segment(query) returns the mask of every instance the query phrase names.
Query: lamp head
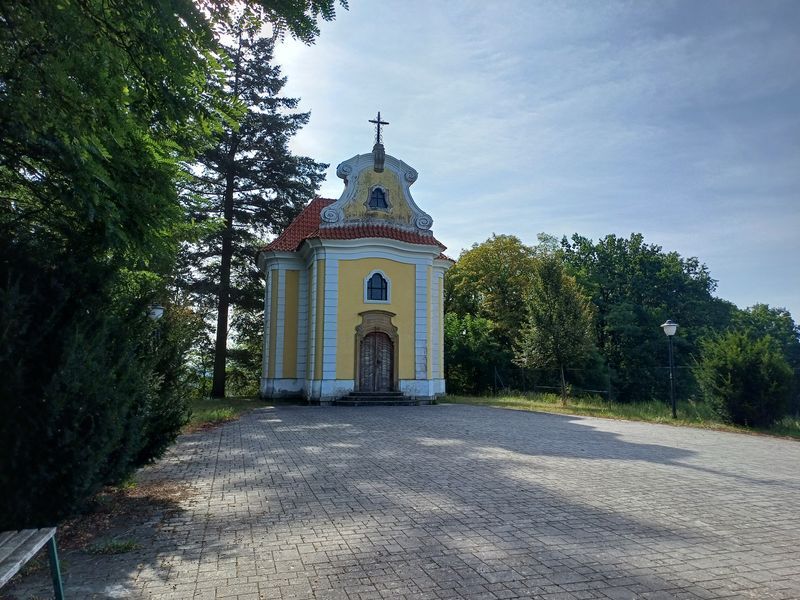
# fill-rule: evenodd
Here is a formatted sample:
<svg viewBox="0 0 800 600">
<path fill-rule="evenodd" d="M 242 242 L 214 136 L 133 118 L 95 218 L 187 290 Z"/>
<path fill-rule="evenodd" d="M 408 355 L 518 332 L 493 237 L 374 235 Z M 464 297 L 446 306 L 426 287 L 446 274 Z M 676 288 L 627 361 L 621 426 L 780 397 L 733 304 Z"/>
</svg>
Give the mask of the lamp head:
<svg viewBox="0 0 800 600">
<path fill-rule="evenodd" d="M 151 319 L 155 321 L 159 320 L 163 316 L 164 310 L 165 310 L 163 306 L 156 304 L 150 305 L 148 311 L 147 316 Z"/>
<path fill-rule="evenodd" d="M 677 323 L 671 320 L 667 320 L 661 327 L 666 335 L 670 337 L 674 336 L 678 327 Z"/>
</svg>

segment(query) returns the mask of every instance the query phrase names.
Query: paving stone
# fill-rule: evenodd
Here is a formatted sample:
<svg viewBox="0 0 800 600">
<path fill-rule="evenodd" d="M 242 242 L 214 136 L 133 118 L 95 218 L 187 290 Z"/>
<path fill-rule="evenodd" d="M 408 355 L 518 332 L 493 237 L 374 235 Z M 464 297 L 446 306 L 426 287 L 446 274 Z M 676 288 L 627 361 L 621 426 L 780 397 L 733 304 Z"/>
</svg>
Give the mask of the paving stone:
<svg viewBox="0 0 800 600">
<path fill-rule="evenodd" d="M 139 480 L 145 482 L 180 481 L 191 491 L 175 510 L 163 511 L 125 535 L 140 544 L 137 552 L 116 556 L 90 556 L 78 551 L 63 551 L 65 589 L 71 598 L 279 598 L 347 600 L 492 598 L 607 599 L 727 598 L 800 599 L 800 524 L 795 507 L 800 493 L 800 444 L 794 441 L 650 424 L 450 405 L 422 407 L 375 407 L 353 408 L 283 407 L 253 411 L 235 423 L 183 436 L 161 461 L 140 471 Z M 48 597 L 47 571 L 27 578 L 8 591 L 15 598 Z"/>
</svg>

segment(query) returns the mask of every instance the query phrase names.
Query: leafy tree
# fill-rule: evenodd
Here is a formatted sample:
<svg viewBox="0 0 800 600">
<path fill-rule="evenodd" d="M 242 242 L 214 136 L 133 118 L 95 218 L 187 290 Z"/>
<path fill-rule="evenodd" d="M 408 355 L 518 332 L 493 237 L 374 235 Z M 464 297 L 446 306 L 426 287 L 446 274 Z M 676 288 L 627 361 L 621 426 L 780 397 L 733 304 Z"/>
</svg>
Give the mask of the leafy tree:
<svg viewBox="0 0 800 600">
<path fill-rule="evenodd" d="M 616 398 L 621 401 L 631 401 L 665 396 L 666 389 L 663 366 L 667 364 L 667 346 L 659 327 L 668 317 L 681 324 L 675 339 L 676 356 L 690 356 L 697 340 L 704 332 L 726 328 L 734 306 L 711 296 L 716 286 L 707 269 L 697 258 L 683 258 L 675 252 L 664 253 L 660 246 L 645 243 L 641 234 L 633 234 L 628 240 L 610 235 L 596 242 L 576 234 L 570 240 L 562 239 L 562 251 L 567 268 L 590 298 L 596 309 L 595 335 L 600 353 L 607 362 Z"/>
<path fill-rule="evenodd" d="M 744 331 L 752 340 L 768 335 L 777 343 L 783 355 L 793 372 L 793 386 L 791 411 L 795 414 L 800 414 L 800 328 L 794 321 L 789 311 L 783 308 L 777 308 L 764 304 L 757 304 L 742 310 L 736 310 L 733 315 L 732 324 L 734 329 Z"/>
<path fill-rule="evenodd" d="M 491 388 L 494 383 L 494 371 L 498 364 L 505 359 L 494 333 L 493 323 L 489 320 L 467 314 L 462 316 L 452 312 L 446 314 L 444 320 L 444 345 L 445 375 L 450 393 L 463 394 L 476 394 Z"/>
<path fill-rule="evenodd" d="M 531 285 L 531 277 L 536 264 L 536 252 L 534 248 L 524 245 L 515 235 L 494 235 L 481 244 L 474 244 L 471 249 L 462 252 L 457 262 L 447 273 L 445 281 L 445 311 L 463 315 L 467 314 L 489 320 L 493 323 L 501 344 L 509 344 L 516 336 L 525 317 L 525 301 Z"/>
<path fill-rule="evenodd" d="M 527 300 L 527 311 L 528 317 L 517 344 L 516 360 L 522 366 L 540 368 L 556 368 L 559 372 L 562 403 L 566 403 L 568 394 L 564 369 L 569 365 L 577 365 L 590 356 L 593 346 L 592 333 L 592 310 L 590 302 L 584 297 L 577 284 L 575 278 L 565 273 L 561 260 L 555 254 L 539 259 L 533 274 L 530 296 Z"/>
<path fill-rule="evenodd" d="M 700 358 L 693 370 L 706 400 L 722 418 L 730 422 L 747 426 L 768 426 L 785 414 L 791 392 L 792 370 L 784 358 L 777 342 L 768 335 L 754 340 L 747 332 L 734 330 L 704 338 L 700 344 Z"/>
<path fill-rule="evenodd" d="M 214 297 L 217 319 L 212 396 L 224 396 L 230 305 L 236 306 L 239 329 L 258 333 L 260 329 L 260 315 L 263 308 L 263 287 L 254 260 L 258 248 L 270 233 L 278 232 L 286 226 L 318 188 L 324 177 L 325 166 L 306 157 L 294 156 L 288 149 L 288 141 L 308 121 L 309 113 L 292 112 L 299 100 L 279 96 L 285 80 L 277 66 L 272 65 L 273 40 L 260 34 L 260 22 L 246 11 L 224 30 L 224 38 L 229 39 L 223 46 L 229 58 L 224 70 L 226 83 L 222 92 L 231 102 L 245 106 L 244 116 L 234 125 L 226 126 L 218 142 L 201 155 L 197 164 L 197 174 L 186 188 L 195 197 L 201 197 L 208 202 L 195 208 L 192 215 L 199 221 L 212 217 L 221 220 L 221 227 L 187 248 L 186 279 L 180 283 L 197 299 Z"/>
<path fill-rule="evenodd" d="M 800 328 L 794 321 L 789 311 L 784 308 L 771 307 L 766 304 L 756 304 L 743 310 L 737 310 L 733 316 L 732 324 L 735 329 L 739 329 L 745 332 L 752 338 L 756 339 L 768 335 L 777 343 L 789 365 L 795 369 L 800 368 Z"/>
<path fill-rule="evenodd" d="M 60 2 L 33 0 L 0 6 L 0 212 L 0 396 L 0 529 L 51 523 L 74 510 L 101 484 L 117 480 L 164 450 L 186 417 L 179 369 L 193 334 L 176 309 L 174 318 L 156 326 L 144 316 L 148 302 L 164 299 L 178 244 L 192 232 L 176 190 L 186 166 L 240 111 L 220 92 L 224 87 L 223 54 L 213 35 L 230 11 L 228 2 L 178 3 L 123 0 Z M 332 0 L 289 0 L 276 5 L 263 1 L 278 26 L 303 39 L 314 39 L 317 17 L 331 18 Z"/>
</svg>

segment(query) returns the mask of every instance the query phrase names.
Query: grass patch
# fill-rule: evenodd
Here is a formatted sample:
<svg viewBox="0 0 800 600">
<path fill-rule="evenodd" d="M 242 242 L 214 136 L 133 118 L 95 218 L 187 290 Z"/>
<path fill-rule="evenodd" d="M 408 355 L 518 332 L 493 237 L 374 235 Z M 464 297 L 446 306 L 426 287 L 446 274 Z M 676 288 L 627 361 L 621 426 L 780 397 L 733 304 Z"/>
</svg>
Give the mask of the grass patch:
<svg viewBox="0 0 800 600">
<path fill-rule="evenodd" d="M 766 430 L 758 430 L 770 434 L 796 438 L 800 439 L 800 418 L 788 417 L 788 416 L 773 425 L 772 427 Z"/>
<path fill-rule="evenodd" d="M 133 551 L 139 548 L 139 544 L 132 540 L 112 540 L 104 543 L 97 543 L 87 547 L 86 552 L 93 555 L 112 555 L 121 554 Z"/>
<path fill-rule="evenodd" d="M 242 414 L 250 410 L 272 405 L 255 397 L 231 397 L 223 399 L 195 399 L 190 402 L 191 414 L 190 420 L 184 430 L 194 431 L 236 420 Z"/>
<path fill-rule="evenodd" d="M 800 439 L 800 420 L 788 417 L 777 423 L 773 427 L 756 429 L 726 424 L 719 419 L 707 404 L 693 401 L 682 401 L 677 403 L 677 420 L 671 417 L 671 407 L 666 403 L 654 401 L 625 404 L 606 401 L 598 397 L 580 398 L 571 398 L 566 406 L 561 404 L 560 396 L 553 394 L 534 394 L 536 395 L 516 396 L 474 397 L 468 396 L 447 396 L 447 401 L 464 404 L 499 407 L 513 409 L 631 420 L 738 432 L 763 433 Z"/>
</svg>

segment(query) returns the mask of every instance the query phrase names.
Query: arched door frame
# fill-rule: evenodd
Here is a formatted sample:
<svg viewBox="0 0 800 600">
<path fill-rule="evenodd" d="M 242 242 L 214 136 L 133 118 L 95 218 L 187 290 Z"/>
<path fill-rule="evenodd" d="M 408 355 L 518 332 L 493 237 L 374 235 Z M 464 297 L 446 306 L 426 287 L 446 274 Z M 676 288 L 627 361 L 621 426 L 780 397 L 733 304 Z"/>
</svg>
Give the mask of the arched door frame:
<svg viewBox="0 0 800 600">
<path fill-rule="evenodd" d="M 360 388 L 361 348 L 363 340 L 370 332 L 382 332 L 388 335 L 393 346 L 392 387 L 395 391 L 399 389 L 399 337 L 397 327 L 390 322 L 396 313 L 380 310 L 372 310 L 359 313 L 362 322 L 356 327 L 355 338 L 355 353 L 354 386 L 357 392 Z"/>
</svg>

